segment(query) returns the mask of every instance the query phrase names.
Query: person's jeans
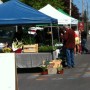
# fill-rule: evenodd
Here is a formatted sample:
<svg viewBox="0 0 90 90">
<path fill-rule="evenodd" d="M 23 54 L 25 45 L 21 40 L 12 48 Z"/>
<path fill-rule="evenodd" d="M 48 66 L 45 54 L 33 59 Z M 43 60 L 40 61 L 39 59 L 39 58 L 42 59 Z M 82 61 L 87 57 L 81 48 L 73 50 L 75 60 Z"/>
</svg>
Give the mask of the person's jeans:
<svg viewBox="0 0 90 90">
<path fill-rule="evenodd" d="M 88 48 L 87 50 L 86 45 L 87 40 L 86 39 L 82 39 L 81 44 L 82 48 L 82 52 L 85 52 L 83 51 L 88 52 Z"/>
<path fill-rule="evenodd" d="M 74 65 L 74 49 L 66 49 L 66 53 L 67 65 L 69 67 L 73 67 Z"/>
</svg>

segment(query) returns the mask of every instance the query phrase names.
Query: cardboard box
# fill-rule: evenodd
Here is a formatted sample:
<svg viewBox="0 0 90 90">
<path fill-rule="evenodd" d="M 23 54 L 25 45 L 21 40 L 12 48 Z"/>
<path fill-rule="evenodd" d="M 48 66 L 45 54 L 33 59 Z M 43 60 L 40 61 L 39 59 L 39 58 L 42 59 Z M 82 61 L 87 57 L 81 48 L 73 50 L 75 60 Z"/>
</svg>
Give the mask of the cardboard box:
<svg viewBox="0 0 90 90">
<path fill-rule="evenodd" d="M 60 66 L 62 61 L 63 60 L 53 60 L 49 63 L 53 63 L 53 68 L 56 68 Z"/>
<path fill-rule="evenodd" d="M 57 69 L 55 68 L 48 68 L 48 74 L 57 74 Z"/>
</svg>

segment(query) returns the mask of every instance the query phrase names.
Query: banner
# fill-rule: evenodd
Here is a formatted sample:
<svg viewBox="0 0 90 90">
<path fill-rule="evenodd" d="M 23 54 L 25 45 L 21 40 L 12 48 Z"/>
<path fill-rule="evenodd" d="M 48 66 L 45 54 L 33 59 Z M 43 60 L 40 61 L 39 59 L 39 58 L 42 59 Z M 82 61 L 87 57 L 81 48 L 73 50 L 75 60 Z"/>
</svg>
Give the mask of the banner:
<svg viewBox="0 0 90 90">
<path fill-rule="evenodd" d="M 16 76 L 15 63 L 15 54 L 13 53 L 0 53 L 0 90 L 16 90 Z"/>
<path fill-rule="evenodd" d="M 78 29 L 81 30 L 83 29 L 84 31 L 84 22 L 79 22 L 78 25 Z"/>
</svg>

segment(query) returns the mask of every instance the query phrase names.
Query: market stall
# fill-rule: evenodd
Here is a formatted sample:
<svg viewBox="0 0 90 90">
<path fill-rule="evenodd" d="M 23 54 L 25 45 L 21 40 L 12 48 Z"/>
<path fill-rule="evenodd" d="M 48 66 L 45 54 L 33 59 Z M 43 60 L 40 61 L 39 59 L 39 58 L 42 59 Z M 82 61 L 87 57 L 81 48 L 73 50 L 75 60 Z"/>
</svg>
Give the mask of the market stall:
<svg viewBox="0 0 90 90">
<path fill-rule="evenodd" d="M 78 24 L 78 20 L 65 14 L 66 13 L 63 13 L 56 9 L 52 6 L 49 4 L 46 5 L 46 6 L 38 10 L 41 12 L 47 15 L 57 19 L 58 20 L 58 24 L 62 25 L 69 24 Z"/>
<path fill-rule="evenodd" d="M 51 24 L 57 23 L 57 19 L 55 19 L 42 13 L 39 11 L 23 3 L 18 0 L 11 0 L 9 1 L 8 1 L 0 5 L 0 19 L 1 23 L 0 21 L 0 26 L 9 25 L 9 26 L 11 25 L 16 26 L 20 25 L 35 24 L 48 24 L 53 25 Z M 25 53 L 21 53 L 20 53 L 16 55 L 16 61 L 17 63 L 20 62 L 19 65 L 23 66 L 25 65 L 21 65 L 21 61 L 26 63 L 22 63 L 25 64 L 27 68 L 29 66 L 30 68 L 30 64 L 27 63 L 32 62 L 31 66 L 37 66 L 38 61 L 39 62 L 41 61 L 39 60 L 46 59 L 44 56 L 48 56 L 49 55 L 50 57 L 50 58 L 48 57 L 47 58 L 53 60 L 51 58 L 51 55 L 48 54 L 48 55 L 46 54 L 43 55 L 43 52 L 42 55 L 40 54 L 41 55 L 42 59 L 39 59 L 38 57 L 37 61 L 38 59 L 37 63 L 34 64 L 35 65 L 32 65 L 34 61 L 35 60 L 31 57 L 29 56 L 37 57 L 39 54 L 40 53 L 32 53 L 32 54 L 30 53 L 26 54 L 30 57 L 27 57 Z M 23 58 L 20 59 L 21 56 L 22 58 L 22 54 L 25 56 L 25 57 L 24 61 Z M 53 44 L 53 34 L 52 36 L 52 46 Z M 27 58 L 29 62 L 26 61 L 26 58 Z M 52 27 L 51 30 L 52 32 Z M 36 54 L 37 56 L 35 56 Z M 18 58 L 19 56 L 19 60 Z M 31 60 L 32 59 L 34 60 Z"/>
</svg>

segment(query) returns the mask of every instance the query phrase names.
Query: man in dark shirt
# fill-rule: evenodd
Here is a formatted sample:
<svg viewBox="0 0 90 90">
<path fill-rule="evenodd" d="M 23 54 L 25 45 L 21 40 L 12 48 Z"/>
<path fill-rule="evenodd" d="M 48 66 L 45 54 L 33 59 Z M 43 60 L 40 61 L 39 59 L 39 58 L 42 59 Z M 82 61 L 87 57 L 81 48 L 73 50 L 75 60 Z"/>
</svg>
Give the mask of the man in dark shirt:
<svg viewBox="0 0 90 90">
<path fill-rule="evenodd" d="M 69 26 L 67 26 L 66 29 L 66 33 L 62 36 L 61 36 L 65 41 L 66 55 L 67 67 L 69 68 L 74 67 L 74 55 L 75 41 L 75 33 L 73 29 L 69 28 Z"/>
<path fill-rule="evenodd" d="M 88 49 L 86 48 L 87 36 L 87 32 L 85 30 L 81 30 L 81 41 L 82 53 L 85 53 L 83 52 L 88 53 Z"/>
</svg>

